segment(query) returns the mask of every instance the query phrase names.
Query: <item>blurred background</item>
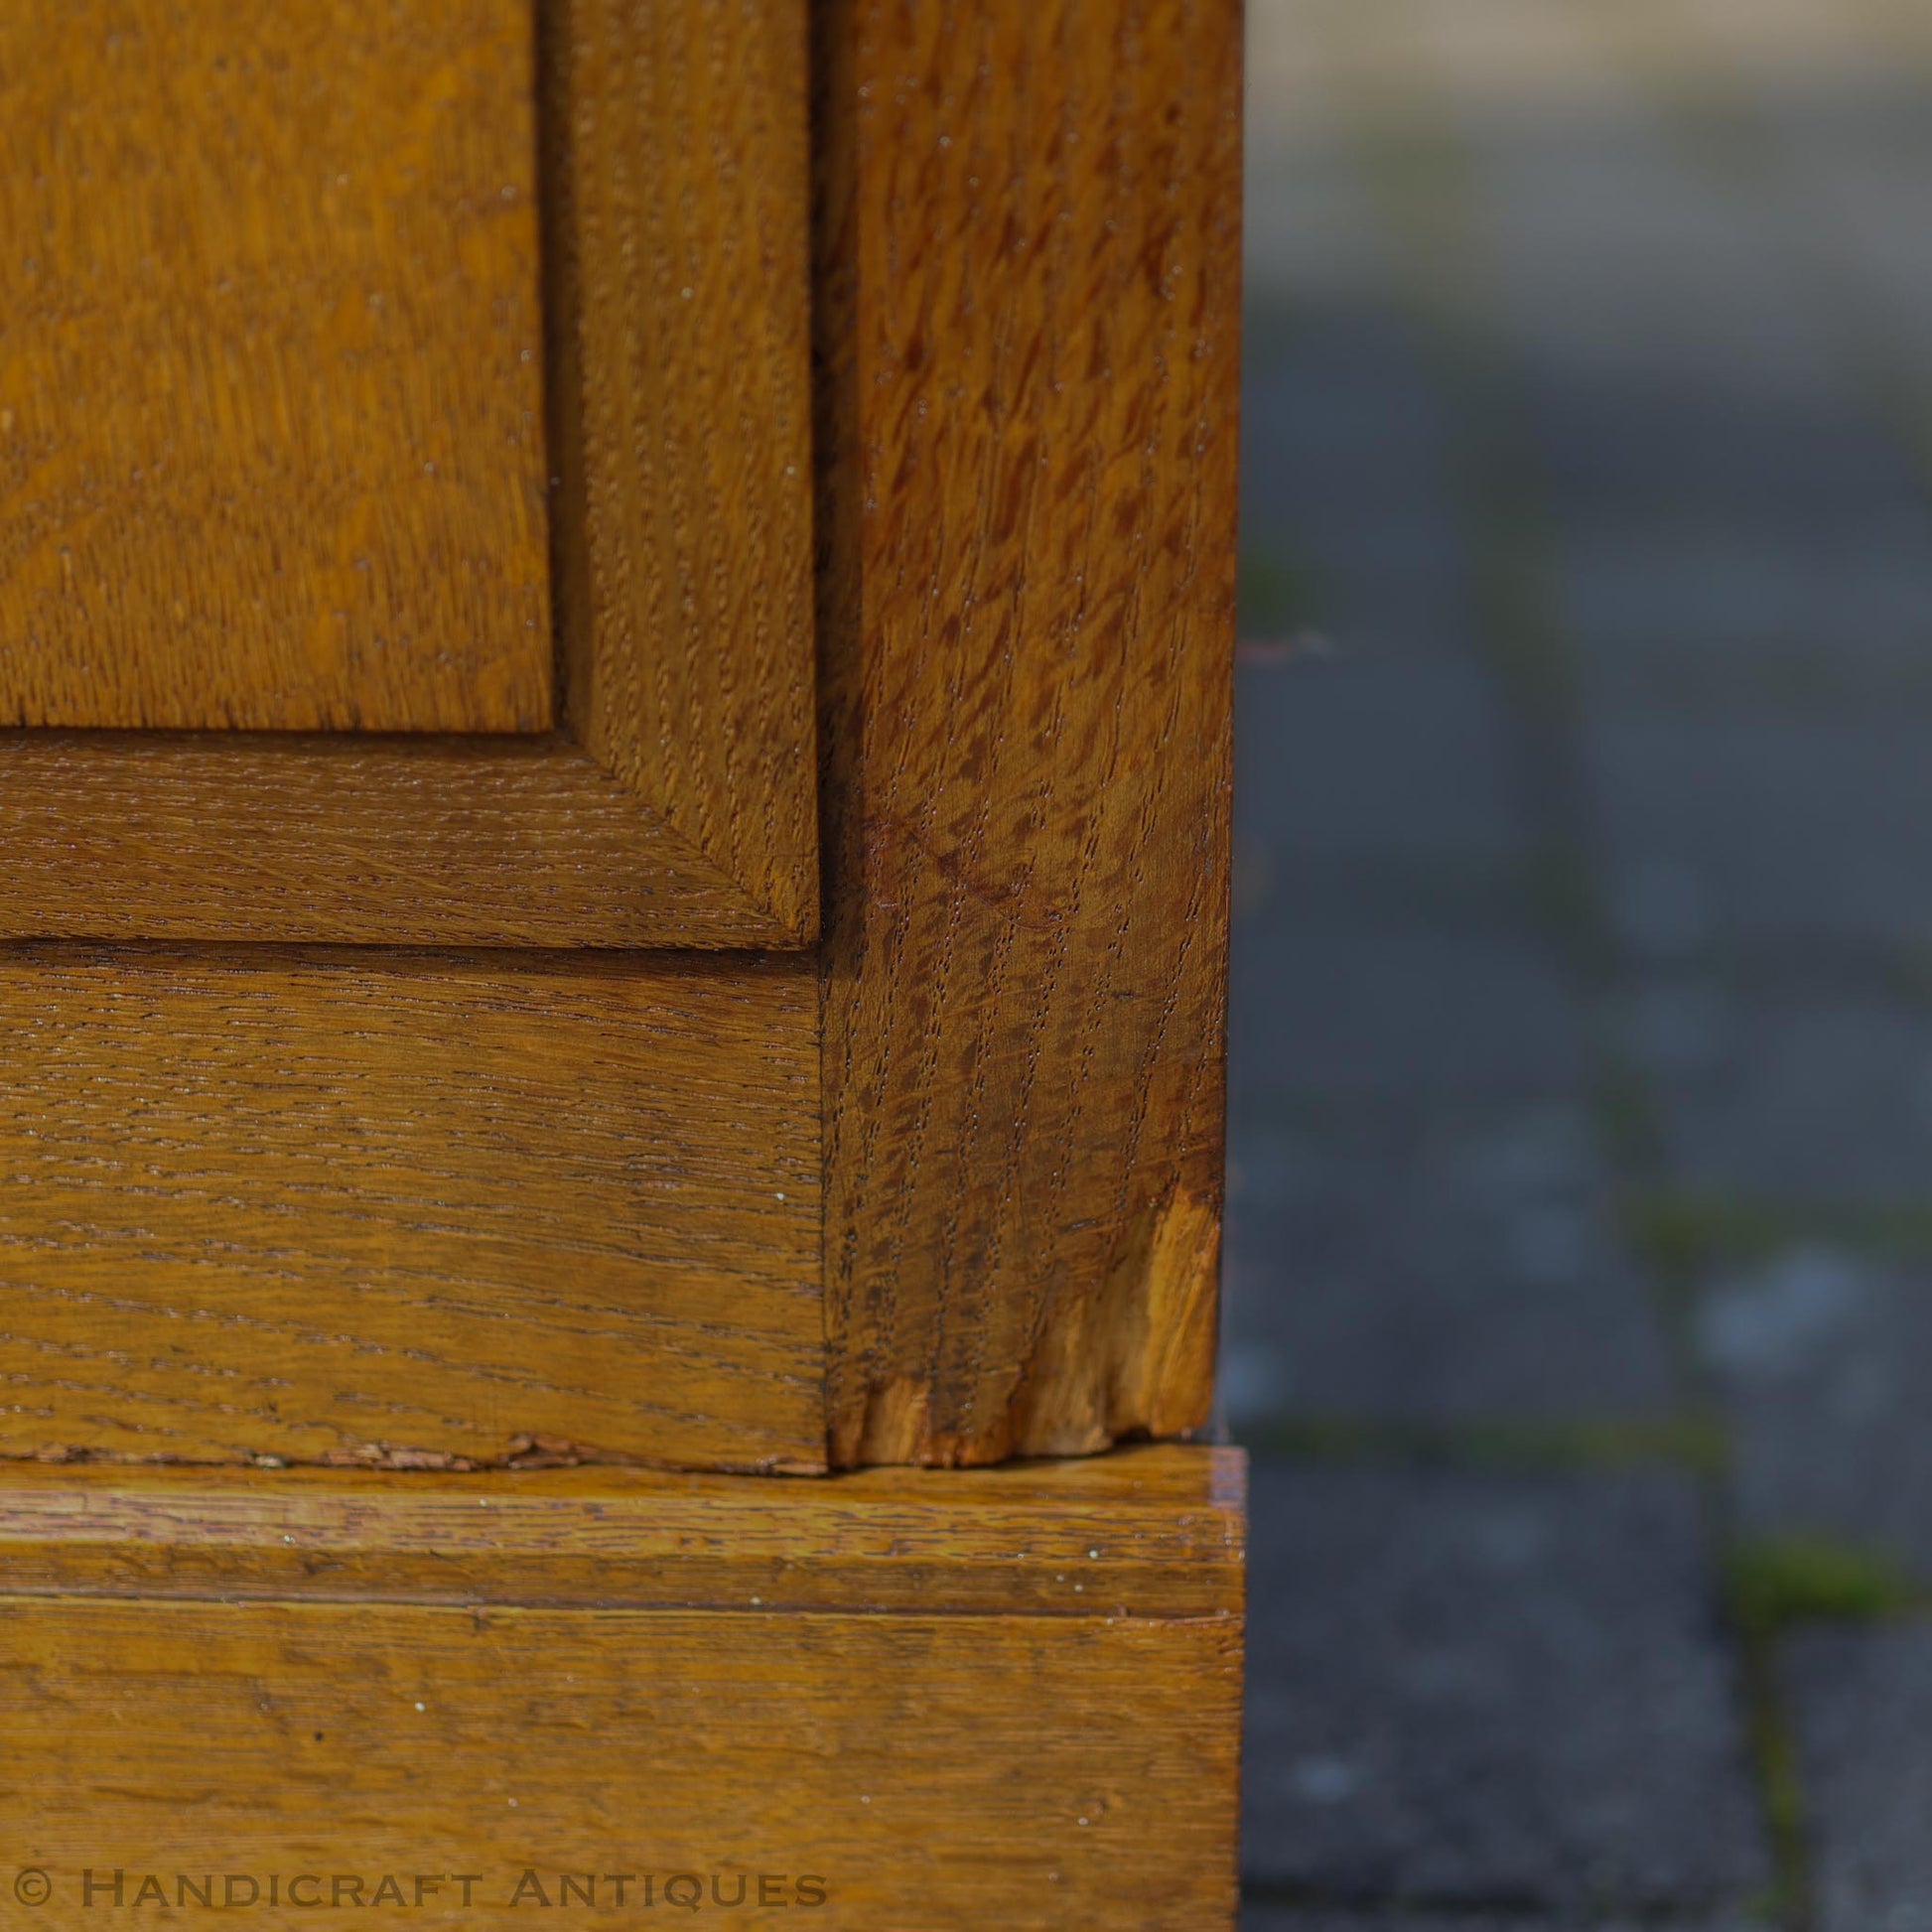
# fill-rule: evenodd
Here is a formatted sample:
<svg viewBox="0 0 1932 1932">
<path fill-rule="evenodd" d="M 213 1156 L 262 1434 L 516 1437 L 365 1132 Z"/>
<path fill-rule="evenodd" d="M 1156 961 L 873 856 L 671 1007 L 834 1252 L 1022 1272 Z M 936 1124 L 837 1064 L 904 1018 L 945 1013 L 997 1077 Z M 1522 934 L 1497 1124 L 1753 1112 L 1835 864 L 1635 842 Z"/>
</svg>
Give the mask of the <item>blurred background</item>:
<svg viewBox="0 0 1932 1932">
<path fill-rule="evenodd" d="M 1640 1926 L 1916 1932 L 1932 1928 L 1932 8 L 1922 0 L 1250 0 L 1243 545 L 1225 1411 L 1256 1459 L 1244 1896 L 1247 1932 L 1595 1932 Z"/>
</svg>

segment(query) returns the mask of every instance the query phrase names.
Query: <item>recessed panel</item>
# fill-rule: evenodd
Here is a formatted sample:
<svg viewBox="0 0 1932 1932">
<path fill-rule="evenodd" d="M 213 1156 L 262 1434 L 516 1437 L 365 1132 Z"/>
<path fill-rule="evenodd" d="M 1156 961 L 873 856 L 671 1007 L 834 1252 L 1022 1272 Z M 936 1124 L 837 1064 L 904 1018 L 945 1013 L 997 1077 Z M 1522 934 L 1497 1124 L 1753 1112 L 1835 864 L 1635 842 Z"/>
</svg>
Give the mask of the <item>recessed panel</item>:
<svg viewBox="0 0 1932 1932">
<path fill-rule="evenodd" d="M 699 1466 L 816 1468 L 824 1455 L 816 983 L 808 961 L 721 962 L 682 956 L 236 952 L 23 947 L 0 954 L 0 1031 L 11 1044 L 0 1104 L 0 1458 L 56 1451 L 181 1461 L 274 1458 L 429 1467 L 497 1462 L 565 1443 L 571 1454 Z"/>
<path fill-rule="evenodd" d="M 549 728 L 554 677 L 548 591 L 531 0 L 399 0 L 290 5 L 281 0 L 62 0 L 0 8 L 0 725 L 130 728 L 517 732 Z"/>
</svg>

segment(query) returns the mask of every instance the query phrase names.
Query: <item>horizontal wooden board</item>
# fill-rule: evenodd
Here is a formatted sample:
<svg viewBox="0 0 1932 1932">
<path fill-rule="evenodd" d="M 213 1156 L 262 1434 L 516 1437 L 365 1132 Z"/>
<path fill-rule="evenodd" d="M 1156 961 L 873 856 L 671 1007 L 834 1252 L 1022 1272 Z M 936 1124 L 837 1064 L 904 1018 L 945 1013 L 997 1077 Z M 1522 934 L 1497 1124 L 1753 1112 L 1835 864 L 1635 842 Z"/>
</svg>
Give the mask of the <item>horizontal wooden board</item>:
<svg viewBox="0 0 1932 1932">
<path fill-rule="evenodd" d="M 504 1456 L 535 1436 L 567 1440 L 586 1451 L 701 1465 L 818 1467 L 823 1457 L 815 993 L 803 964 L 750 958 L 727 969 L 687 956 L 196 953 L 45 946 L 0 953 L 0 1032 L 8 1039 L 8 1077 L 0 1092 L 0 1455 L 55 1449 L 168 1457 Z"/>
<path fill-rule="evenodd" d="M 815 907 L 803 928 L 781 921 L 575 746 L 557 739 L 249 735 L 86 734 L 0 732 L 0 830 L 7 856 L 0 936 L 621 947 L 800 945 L 815 930 Z"/>
<path fill-rule="evenodd" d="M 1001 1611 L 1069 1615 L 1215 1616 L 1240 1608 L 1244 1470 L 1237 1452 L 1152 1445 L 1089 1460 L 1022 1462 L 979 1473 L 872 1469 L 817 1482 L 751 1481 L 741 1476 L 604 1467 L 419 1475 L 310 1467 L 263 1476 L 251 1469 L 27 1464 L 0 1470 L 0 1569 L 7 1590 L 198 1596 L 242 1594 L 424 1603 L 496 1602 L 592 1607 Z"/>
<path fill-rule="evenodd" d="M 315 1910 L 256 1913 L 257 1922 L 359 1927 L 383 1904 L 417 1906 L 416 1876 L 431 1884 L 410 1921 L 494 1928 L 523 1921 L 575 1928 L 633 1922 L 615 1909 L 619 1873 L 639 1919 L 887 1932 L 1090 1927 L 1225 1932 L 1233 1925 L 1234 1752 L 1238 1731 L 1239 1627 L 1231 1620 L 828 1615 L 0 1599 L 0 1691 L 10 1714 L 0 1788 L 16 1869 L 42 1873 L 53 1897 L 31 1923 L 73 1928 L 101 1923 L 119 1870 L 125 1907 L 154 1873 L 172 1924 L 226 1924 L 221 1880 L 232 1871 Z M 664 1908 L 676 1874 L 694 1874 L 700 1911 L 643 1910 L 646 1874 Z M 213 1909 L 200 1908 L 178 1881 L 212 1875 Z M 327 1906 L 336 1873 L 351 1881 L 340 1909 Z M 455 1874 L 474 1874 L 468 1910 Z"/>
<path fill-rule="evenodd" d="M 0 723 L 72 727 L 541 731 L 551 726 L 555 646 L 549 613 L 532 9 L 528 0 L 67 0 L 0 9 Z"/>
<path fill-rule="evenodd" d="M 276 1522 L 269 1505 L 249 1538 L 204 1516 L 205 1477 L 188 1478 L 164 1521 L 165 1484 L 57 1480 L 81 1508 L 144 1512 L 166 1541 L 231 1561 L 232 1593 L 212 1601 L 149 1594 L 0 1597 L 0 1695 L 10 1716 L 0 1786 L 13 1869 L 46 1888 L 34 1924 L 90 1926 L 154 1875 L 176 1924 L 213 1920 L 231 1873 L 264 1922 L 301 1921 L 331 1928 L 367 1923 L 386 1873 L 414 1920 L 456 1926 L 621 1924 L 616 1879 L 646 1924 L 678 1912 L 665 1880 L 695 1875 L 704 1922 L 815 1925 L 886 1932 L 1107 1926 L 1225 1932 L 1232 1922 L 1241 1641 L 1239 1483 L 1223 1452 L 1162 1449 L 1127 1466 L 1161 1471 L 1139 1495 L 1100 1462 L 1060 1479 L 1060 1498 L 1104 1550 L 1173 1548 L 1160 1514 L 1208 1521 L 1191 1608 L 1176 1615 L 1164 1562 L 1143 1582 L 1121 1563 L 1118 1606 L 1094 1615 L 987 1605 L 988 1581 L 1019 1575 L 1019 1555 L 989 1560 L 1003 1473 L 720 1484 L 658 1483 L 682 1535 L 655 1537 L 667 1596 L 686 1561 L 712 1566 L 740 1542 L 769 1543 L 783 1512 L 789 1559 L 848 1603 L 806 1610 L 751 1600 L 718 1608 L 562 1607 L 542 1600 L 542 1564 L 579 1540 L 554 1519 L 528 1550 L 529 1527 L 447 1539 L 477 1597 L 467 1604 L 256 1593 Z M 608 1496 L 571 1484 L 584 1545 L 616 1551 L 600 1511 L 652 1485 L 623 1477 Z M 352 1496 L 370 1519 L 445 1478 L 369 1479 Z M 871 1600 L 880 1559 L 929 1579 L 920 1602 Z M 1037 1486 L 1012 1519 L 1014 1551 L 1055 1535 Z M 520 1548 L 535 1564 L 511 1591 L 492 1581 L 498 1559 Z M 414 1541 L 408 1533 L 358 1532 L 370 1546 Z"/>
</svg>

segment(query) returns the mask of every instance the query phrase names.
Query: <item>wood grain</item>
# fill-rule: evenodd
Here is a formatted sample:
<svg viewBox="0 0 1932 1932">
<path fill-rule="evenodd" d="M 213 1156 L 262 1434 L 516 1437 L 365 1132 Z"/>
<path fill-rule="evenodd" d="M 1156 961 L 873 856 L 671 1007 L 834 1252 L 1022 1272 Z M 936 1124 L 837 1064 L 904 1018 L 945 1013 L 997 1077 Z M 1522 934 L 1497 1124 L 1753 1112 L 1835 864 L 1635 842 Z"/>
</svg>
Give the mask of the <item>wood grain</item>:
<svg viewBox="0 0 1932 1932">
<path fill-rule="evenodd" d="M 717 1466 L 823 1466 L 823 1329 L 818 1268 L 816 1015 L 808 967 L 749 957 L 724 975 L 684 957 L 214 953 L 43 946 L 0 953 L 0 1021 L 10 1063 L 0 1111 L 0 1454 L 76 1451 L 173 1458 L 500 1458 L 562 1441 L 579 1452 Z"/>
<path fill-rule="evenodd" d="M 1202 1420 L 1209 1401 L 1219 1216 L 1237 379 L 1240 24 L 1235 0 L 993 0 L 977 5 L 832 0 L 816 13 L 818 438 L 829 933 L 826 952 L 827 1282 L 833 1340 L 835 1461 L 960 1460 L 1092 1449 L 1134 1431 L 1172 1432 Z"/>
<path fill-rule="evenodd" d="M 426 1475 L 312 1467 L 263 1474 L 234 1466 L 14 1465 L 0 1472 L 0 1566 L 11 1593 L 243 1594 L 423 1603 L 512 1602 L 589 1607 L 985 1612 L 1041 1615 L 1223 1616 L 1241 1609 L 1244 1473 L 1239 1451 L 1157 1445 L 1090 1459 L 1019 1462 L 988 1471 L 869 1470 L 803 1483 L 607 1466 Z"/>
<path fill-rule="evenodd" d="M 68 0 L 0 12 L 0 723 L 52 726 L 519 732 L 551 727 L 554 652 L 548 603 L 531 32 L 528 0 L 285 5 L 260 0 Z"/>
<path fill-rule="evenodd" d="M 295 696 L 280 710 L 78 707 L 73 723 L 361 724 L 358 734 L 0 732 L 0 815 L 11 859 L 0 936 L 587 946 L 806 946 L 817 934 L 804 22 L 800 0 L 556 0 L 541 10 L 547 435 L 556 481 L 554 579 L 565 704 L 555 733 L 537 738 L 442 735 L 501 727 L 497 713 L 304 715 L 294 672 L 274 672 Z M 508 144 L 524 185 L 535 171 L 530 9 L 507 0 L 467 0 L 449 13 L 398 0 L 350 34 L 346 69 L 320 60 L 299 87 L 318 115 L 410 110 L 433 134 L 455 112 L 475 142 Z M 406 282 L 418 266 L 403 244 L 469 177 L 421 143 L 406 161 L 426 206 L 357 222 L 331 176 L 309 220 L 340 222 L 356 274 Z M 461 400 L 491 366 L 463 330 L 510 326 L 486 303 L 382 380 L 411 381 L 419 408 L 458 408 L 480 437 L 492 419 Z M 246 500 L 261 527 L 247 554 L 292 586 L 291 544 L 333 542 L 316 479 L 262 479 Z M 170 679 L 202 649 L 151 572 L 115 592 L 141 607 L 124 651 L 144 678 Z M 138 0 L 156 43 L 128 71 L 217 56 L 220 32 L 264 9 L 258 0 L 189 10 Z M 533 198 L 521 188 L 477 229 L 522 236 L 514 293 L 519 342 L 534 338 L 538 284 Z M 521 608 L 443 556 L 418 561 L 427 596 L 480 589 L 489 617 L 524 623 Z M 95 389 L 110 395 L 101 434 L 147 406 L 103 348 L 82 345 Z M 45 705 L 7 712 L 8 639 L 24 635 L 0 573 L 0 720 L 60 721 Z M 244 118 L 231 164 L 249 197 L 279 151 Z M 337 19 L 328 7 L 265 31 L 252 69 Z M 221 382 L 243 390 L 261 361 L 223 340 L 203 346 Z M 410 479 L 411 491 L 466 487 L 483 458 Z M 42 526 L 12 517 L 0 485 L 0 565 Z M 52 462 L 92 462 L 65 417 L 47 429 Z M 505 488 L 531 451 L 490 445 L 483 468 Z M 461 653 L 436 657 L 461 697 L 488 682 Z M 9 354 L 43 341 L 0 320 L 0 409 Z M 395 71 L 369 79 L 366 50 L 385 36 L 398 42 Z M 476 269 L 483 243 L 453 218 L 445 241 Z M 408 535 L 409 520 L 374 498 L 355 515 Z M 373 461 L 390 445 L 342 434 L 345 462 Z M 141 272 L 110 228 L 98 249 L 128 276 Z M 187 538 L 154 556 L 206 576 Z M 534 369 L 516 349 L 518 408 L 533 404 Z M 415 435 L 408 410 L 375 411 L 389 437 Z M 198 259 L 173 230 L 163 240 L 185 276 Z M 55 78 L 9 80 L 0 27 L 0 86 L 56 88 Z M 350 699 L 372 659 L 343 658 Z M 73 14 L 89 32 L 111 0 L 90 0 Z M 175 515 L 170 498 L 142 496 L 139 515 Z M 123 633 L 88 620 L 86 651 Z M 439 725 L 413 739 L 369 733 L 414 723 Z M 235 630 L 242 667 L 270 662 Z M 522 551 L 505 541 L 496 562 L 524 571 Z M 446 276 L 423 299 L 455 302 Z M 344 405 L 376 410 L 353 386 Z"/>
<path fill-rule="evenodd" d="M 803 935 L 761 907 L 649 807 L 563 739 L 118 734 L 0 733 L 0 826 L 5 828 L 8 874 L 0 901 L 0 937 L 528 945 L 549 947 L 796 946 Z"/>
<path fill-rule="evenodd" d="M 46 1869 L 53 1893 L 35 1923 L 94 1924 L 107 1898 L 83 1905 L 82 1871 L 121 1872 L 127 1910 L 143 1875 L 216 1874 L 215 1904 L 167 1914 L 190 1924 L 220 1908 L 219 1874 L 327 1874 L 361 1875 L 365 1900 L 394 1871 L 413 1910 L 415 1873 L 446 1880 L 418 1914 L 449 1923 L 502 1923 L 525 1870 L 540 1874 L 547 1924 L 613 1923 L 612 1873 L 632 1872 L 629 1908 L 673 1871 L 701 1873 L 705 1913 L 752 1925 L 789 1924 L 818 1878 L 810 1923 L 872 1931 L 1139 1926 L 1224 1932 L 1231 1926 L 1240 1657 L 1238 1493 L 1209 1451 L 1158 1450 L 1193 1464 L 1159 1500 L 1122 1496 L 1106 1463 L 1057 1487 L 1110 1551 L 1171 1546 L 1180 1513 L 1204 1525 L 1194 1597 L 1177 1611 L 1160 1565 L 1145 1588 L 1127 1556 L 1103 1613 L 986 1607 L 982 1565 L 1004 1475 L 906 1476 L 711 1488 L 686 1553 L 660 1538 L 657 1593 L 677 1598 L 680 1568 L 766 1535 L 784 1491 L 785 1553 L 826 1598 L 808 1612 L 748 1600 L 710 1608 L 563 1607 L 548 1599 L 544 1566 L 569 1561 L 570 1532 L 516 1521 L 446 1544 L 446 1570 L 468 1600 L 438 1605 L 381 1587 L 325 1600 L 329 1550 L 314 1546 L 294 1587 L 282 1537 L 308 1535 L 312 1519 L 266 1506 L 248 1533 L 210 1511 L 205 1475 L 180 1488 L 60 1480 L 50 1493 L 95 1514 L 96 1534 L 189 1553 L 210 1594 L 93 1594 L 100 1540 L 82 1550 L 81 1594 L 0 1596 L 0 1692 L 10 1716 L 0 1788 L 14 1859 Z M 445 1479 L 337 1479 L 336 1509 L 363 1546 L 387 1547 L 384 1519 Z M 613 1550 L 599 1491 L 578 1481 L 556 1506 L 592 1548 Z M 925 1578 L 923 1600 L 876 1599 L 879 1557 Z M 591 1875 L 593 1905 L 560 1903 L 564 1872 Z M 323 1927 L 366 1920 L 346 1901 L 302 1915 Z M 21 1505 L 0 1502 L 0 1548 L 17 1544 Z M 783 1906 L 757 1907 L 759 1873 L 784 1880 Z M 497 1478 L 491 1492 L 539 1493 L 552 1479 Z M 645 1478 L 609 1479 L 620 1504 L 644 1493 Z M 677 1509 L 698 1491 L 671 1477 L 660 1492 Z M 467 1913 L 449 1873 L 479 1873 Z"/>
<path fill-rule="evenodd" d="M 807 47 L 804 0 L 553 0 L 545 10 L 550 262 L 562 603 L 571 725 L 596 759 L 785 930 L 815 928 L 818 911 L 810 437 Z"/>
</svg>

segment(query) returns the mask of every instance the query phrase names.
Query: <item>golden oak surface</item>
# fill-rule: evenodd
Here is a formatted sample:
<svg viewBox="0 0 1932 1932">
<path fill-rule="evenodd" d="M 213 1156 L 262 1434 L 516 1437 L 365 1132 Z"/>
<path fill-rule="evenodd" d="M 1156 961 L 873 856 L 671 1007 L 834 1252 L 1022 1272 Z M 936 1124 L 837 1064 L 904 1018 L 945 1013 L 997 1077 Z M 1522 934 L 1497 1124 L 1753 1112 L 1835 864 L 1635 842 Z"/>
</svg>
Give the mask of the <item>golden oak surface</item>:
<svg viewBox="0 0 1932 1932">
<path fill-rule="evenodd" d="M 1239 301 L 1240 17 L 1233 0 L 1020 0 L 928 5 L 830 0 L 817 9 L 821 628 L 829 836 L 825 1057 L 828 1311 L 833 1338 L 834 1460 L 975 1461 L 1091 1449 L 1141 1429 L 1167 1434 L 1204 1422 L 1210 1404 L 1220 1224 Z"/>
<path fill-rule="evenodd" d="M 1219 1232 L 1233 530 L 1240 25 L 1234 0 L 395 0 L 286 14 L 259 0 L 82 0 L 0 25 L 0 207 L 47 247 L 0 275 L 0 1026 L 11 1045 L 0 1110 L 0 1849 L 47 1881 L 34 1923 L 78 1927 L 120 1902 L 197 1923 L 239 1873 L 258 1912 L 345 1927 L 394 1902 L 440 1924 L 612 1924 L 614 1874 L 697 1873 L 733 1922 L 888 1931 L 1232 1923 L 1242 1567 L 1239 1457 L 1187 1446 L 981 1469 L 836 1468 L 1059 1454 L 1196 1427 L 1210 1398 Z M 397 628 L 408 583 L 435 651 L 365 649 L 355 614 Z M 347 1897 L 261 1902 L 307 1872 Z M 127 358 L 91 301 L 124 290 Z"/>
<path fill-rule="evenodd" d="M 217 0 L 63 0 L 0 10 L 0 723 L 53 726 L 511 732 L 548 729 L 555 677 L 549 602 L 531 24 L 527 0 L 452 0 L 440 6 Z"/>
<path fill-rule="evenodd" d="M 9 1041 L 0 1141 L 0 1454 L 92 1453 L 177 1459 L 502 1460 L 540 1436 L 585 1454 L 730 1466 L 823 1466 L 823 1337 L 819 1278 L 816 1010 L 810 973 L 796 962 L 744 960 L 722 975 L 685 956 L 135 951 L 41 946 L 0 952 L 0 1032 Z"/>
<path fill-rule="evenodd" d="M 365 1924 L 387 1873 L 413 1918 L 455 1924 L 614 1924 L 618 1873 L 636 1912 L 648 1874 L 662 1916 L 667 1878 L 696 1873 L 705 1914 L 753 1925 L 814 1924 L 886 1932 L 1145 1925 L 1203 1932 L 1231 1923 L 1242 1564 L 1240 1460 L 1234 1452 L 1155 1448 L 1089 1463 L 962 1474 L 897 1471 L 794 1482 L 602 1471 L 441 1479 L 305 1472 L 267 1486 L 245 1473 L 40 1469 L 0 1494 L 0 1692 L 10 1715 L 0 1785 L 12 1859 L 46 1875 L 36 1924 L 92 1925 L 154 1877 L 175 1923 L 214 1922 L 229 1873 L 298 1899 L 305 1924 Z"/>
<path fill-rule="evenodd" d="M 810 423 L 807 57 L 804 0 L 548 0 L 543 10 L 554 415 L 568 717 L 591 757 L 723 875 L 783 938 L 812 938 L 818 918 Z"/>
<path fill-rule="evenodd" d="M 261 0 L 87 0 L 0 21 L 0 780 L 13 889 L 0 895 L 0 936 L 588 946 L 804 946 L 817 934 L 805 36 L 802 0 L 470 0 L 289 9 Z"/>
<path fill-rule="evenodd" d="M 559 0 L 530 17 L 539 172 L 564 725 L 551 735 L 0 732 L 0 814 L 10 850 L 0 935 L 145 942 L 126 952 L 10 951 L 0 995 L 58 1050 L 24 1058 L 0 1131 L 20 1152 L 14 1223 L 30 1386 L 12 1442 L 126 1453 L 317 1455 L 335 1447 L 490 1459 L 526 1433 L 675 1462 L 982 1461 L 1189 1428 L 1208 1408 L 1219 1237 L 1238 177 L 1238 17 L 1233 6 L 897 8 L 837 0 L 817 12 L 808 224 L 804 15 L 794 0 Z M 455 961 L 428 1041 L 418 1035 L 433 960 L 359 972 L 249 946 L 334 944 L 726 949 L 667 980 L 637 951 L 596 968 L 574 1019 L 528 1017 L 567 981 L 516 955 Z M 593 1325 L 504 1315 L 578 1252 L 624 1302 L 626 1346 L 600 1354 Z M 825 1207 L 774 1181 L 762 1261 L 720 1241 L 738 1200 L 716 1160 L 744 1148 L 747 1184 L 811 1167 Z M 340 1319 L 275 1329 L 271 1406 L 239 1343 L 254 1297 L 329 1307 Z M 111 1153 L 111 1105 L 168 1130 L 157 1187 Z M 536 1189 L 523 1197 L 485 1130 L 504 1103 L 522 1109 Z M 729 948 L 810 942 L 824 897 L 828 943 L 788 978 Z M 418 1287 L 430 1293 L 426 1370 L 393 1351 Z M 776 1040 L 713 1026 L 780 988 Z M 816 880 L 813 729 L 824 745 L 827 877 Z M 145 1327 L 187 1309 L 197 1346 L 153 1348 Z M 819 340 L 807 425 L 807 277 Z M 525 1393 L 490 1405 L 508 1348 Z"/>
</svg>

